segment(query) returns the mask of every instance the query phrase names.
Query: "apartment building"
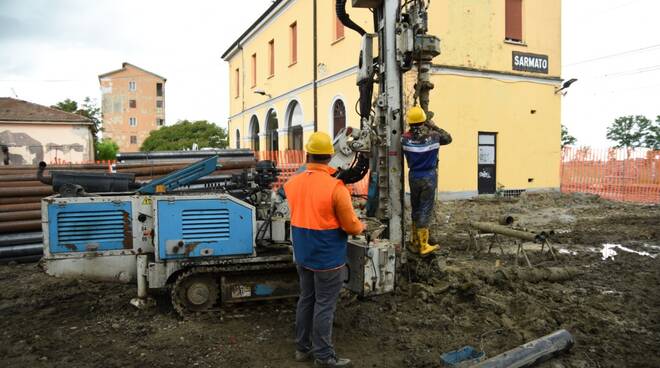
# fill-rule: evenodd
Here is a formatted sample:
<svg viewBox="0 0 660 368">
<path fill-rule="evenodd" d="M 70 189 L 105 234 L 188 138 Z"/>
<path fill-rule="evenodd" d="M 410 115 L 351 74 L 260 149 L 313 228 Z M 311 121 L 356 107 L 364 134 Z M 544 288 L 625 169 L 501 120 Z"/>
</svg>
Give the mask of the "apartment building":
<svg viewBox="0 0 660 368">
<path fill-rule="evenodd" d="M 429 31 L 441 39 L 442 54 L 435 58 L 432 74 L 431 110 L 436 113 L 435 122 L 452 134 L 454 142 L 440 150 L 439 189 L 441 198 L 464 198 L 497 192 L 516 193 L 523 191 L 557 190 L 559 186 L 561 95 L 556 92 L 562 81 L 560 60 L 561 40 L 560 27 L 561 1 L 501 0 L 466 1 L 432 0 L 429 9 Z M 250 147 L 256 150 L 300 149 L 307 136 L 314 131 L 325 131 L 332 135 L 345 126 L 359 126 L 359 118 L 355 108 L 358 92 L 355 82 L 360 41 L 358 34 L 342 26 L 334 14 L 334 0 L 277 0 L 222 54 L 228 65 L 230 95 L 228 124 L 231 147 Z M 366 30 L 373 30 L 372 13 L 365 9 L 353 9 L 348 2 L 347 11 L 353 20 Z M 404 76 L 405 104 L 411 104 L 415 75 L 411 72 Z"/>
<path fill-rule="evenodd" d="M 112 139 L 120 146 L 120 152 L 138 152 L 142 143 L 148 136 L 150 132 L 157 129 L 165 124 L 165 78 L 156 74 L 128 63 L 124 62 L 121 69 L 99 75 L 102 97 L 103 137 Z"/>
</svg>

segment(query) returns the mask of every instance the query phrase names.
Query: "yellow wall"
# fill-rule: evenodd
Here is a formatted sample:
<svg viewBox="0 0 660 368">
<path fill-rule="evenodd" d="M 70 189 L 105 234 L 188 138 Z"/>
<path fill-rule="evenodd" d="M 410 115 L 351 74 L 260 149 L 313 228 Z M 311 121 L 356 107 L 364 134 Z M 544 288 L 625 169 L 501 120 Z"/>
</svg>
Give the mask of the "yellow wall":
<svg viewBox="0 0 660 368">
<path fill-rule="evenodd" d="M 497 182 L 507 189 L 536 189 L 559 188 L 560 132 L 560 96 L 553 94 L 560 74 L 560 0 L 536 1 L 525 0 L 523 7 L 523 45 L 504 42 L 504 0 L 464 1 L 433 0 L 430 9 L 430 33 L 441 38 L 442 54 L 434 59 L 436 70 L 432 77 L 436 87 L 431 94 L 431 110 L 436 112 L 435 122 L 449 130 L 455 141 L 441 149 L 439 191 L 450 195 L 467 196 L 477 192 L 477 146 L 478 132 L 497 132 Z M 279 146 L 282 151 L 287 148 L 286 109 L 293 99 L 302 104 L 306 139 L 313 129 L 314 120 L 313 77 L 312 1 L 290 0 L 250 36 L 243 40 L 243 44 L 227 57 L 230 80 L 230 110 L 229 127 L 230 147 L 236 147 L 236 130 L 240 130 L 241 147 L 249 147 L 249 122 L 254 114 L 259 120 L 262 150 L 266 149 L 266 114 L 272 107 L 277 111 L 280 131 Z M 355 111 L 355 104 L 358 98 L 355 76 L 360 39 L 354 31 L 345 28 L 345 38 L 334 40 L 334 0 L 318 0 L 318 21 L 317 62 L 318 130 L 331 132 L 332 104 L 338 98 L 343 99 L 347 112 L 347 125 L 359 127 L 359 118 Z M 549 74 L 512 71 L 512 51 L 549 55 Z M 289 25 L 295 21 L 298 25 L 298 64 L 289 67 Z M 369 32 L 373 32 L 372 13 L 364 9 L 351 9 L 350 5 L 346 8 L 352 19 Z M 268 77 L 268 42 L 274 39 L 276 46 L 275 76 Z M 257 86 L 250 88 L 250 56 L 256 52 L 258 57 Z M 235 97 L 235 68 L 241 69 L 241 96 Z M 411 95 L 412 83 L 409 74 L 405 79 L 404 94 Z M 263 90 L 272 96 L 262 96 L 254 93 L 255 88 Z"/>
<path fill-rule="evenodd" d="M 548 55 L 549 67 L 549 76 L 559 76 L 561 71 L 561 34 L 560 30 L 561 0 L 523 0 L 523 45 L 505 42 L 505 0 L 474 0 L 466 1 L 432 0 L 429 10 L 429 33 L 438 36 L 441 40 L 441 54 L 434 59 L 434 64 L 449 65 L 471 68 L 511 72 L 517 74 L 538 76 L 542 74 L 512 71 L 511 51 Z"/>
<path fill-rule="evenodd" d="M 126 64 L 125 69 L 100 78 L 102 96 L 103 138 L 110 138 L 118 144 L 121 152 L 136 152 L 152 130 L 158 129 L 157 119 L 165 119 L 165 80 Z M 156 83 L 163 83 L 163 97 L 157 97 L 156 89 Z M 136 117 L 138 126 L 132 127 L 128 123 L 130 117 Z M 129 81 L 136 81 L 136 91 L 129 91 Z M 129 102 L 132 98 L 136 100 L 136 108 L 129 108 Z M 130 136 L 137 136 L 137 144 L 130 144 Z M 163 100 L 163 108 L 157 108 L 156 100 Z"/>
<path fill-rule="evenodd" d="M 434 90 L 430 109 L 436 112 L 435 122 L 452 135 L 453 143 L 440 148 L 439 192 L 458 192 L 475 191 L 477 187 L 477 170 L 478 132 L 497 132 L 496 163 L 496 180 L 507 189 L 559 188 L 560 140 L 560 96 L 554 94 L 554 86 L 527 82 L 508 82 L 490 79 L 450 75 L 433 75 L 433 83 L 443 87 Z"/>
</svg>

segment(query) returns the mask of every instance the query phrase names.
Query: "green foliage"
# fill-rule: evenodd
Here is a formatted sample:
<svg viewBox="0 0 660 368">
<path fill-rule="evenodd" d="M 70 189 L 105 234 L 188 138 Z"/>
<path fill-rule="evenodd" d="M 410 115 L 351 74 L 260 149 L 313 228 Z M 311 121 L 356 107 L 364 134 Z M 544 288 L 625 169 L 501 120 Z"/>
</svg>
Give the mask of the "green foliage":
<svg viewBox="0 0 660 368">
<path fill-rule="evenodd" d="M 655 120 L 648 129 L 648 131 L 644 138 L 644 147 L 650 148 L 656 150 L 660 150 L 660 115 L 658 115 Z"/>
<path fill-rule="evenodd" d="M 51 108 L 53 108 L 61 110 L 67 112 L 74 113 L 78 110 L 78 106 L 77 102 L 68 98 L 63 101 L 59 102 L 56 104 L 51 106 Z"/>
<path fill-rule="evenodd" d="M 176 150 L 191 149 L 195 143 L 201 148 L 211 147 L 214 148 L 226 148 L 228 144 L 227 133 L 225 129 L 205 120 L 195 121 L 182 120 L 171 126 L 165 126 L 151 132 L 149 136 L 143 143 L 140 149 L 142 151 Z"/>
<path fill-rule="evenodd" d="M 89 119 L 93 124 L 90 128 L 93 138 L 93 142 L 96 152 L 99 152 L 98 143 L 98 133 L 102 131 L 101 124 L 101 109 L 97 106 L 96 101 L 87 96 L 79 106 L 77 102 L 68 98 L 50 107 L 60 110 L 81 115 Z"/>
<path fill-rule="evenodd" d="M 119 151 L 119 147 L 116 142 L 115 142 L 109 138 L 104 138 L 96 144 L 96 160 L 116 160 L 116 155 Z"/>
<path fill-rule="evenodd" d="M 614 141 L 617 148 L 630 148 L 641 147 L 645 145 L 645 139 L 649 132 L 649 130 L 652 126 L 652 121 L 641 115 L 634 116 L 630 115 L 617 118 L 607 129 L 607 139 Z"/>
<path fill-rule="evenodd" d="M 577 141 L 577 139 L 568 133 L 568 131 L 566 127 L 562 124 L 561 127 L 561 145 L 562 147 L 574 145 Z"/>
</svg>

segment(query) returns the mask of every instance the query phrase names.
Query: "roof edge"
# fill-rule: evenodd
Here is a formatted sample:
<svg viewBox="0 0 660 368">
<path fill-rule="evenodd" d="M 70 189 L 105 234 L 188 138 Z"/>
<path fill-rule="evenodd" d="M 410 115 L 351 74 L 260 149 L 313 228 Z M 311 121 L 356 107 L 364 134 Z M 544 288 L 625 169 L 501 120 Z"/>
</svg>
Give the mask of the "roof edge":
<svg viewBox="0 0 660 368">
<path fill-rule="evenodd" d="M 145 69 L 139 67 L 133 64 L 127 62 L 123 62 L 122 64 L 122 68 L 98 75 L 99 80 L 100 79 L 108 76 L 125 70 L 127 66 L 131 66 L 132 67 L 148 74 L 150 74 L 165 81 L 167 80 L 166 78 L 155 73 L 149 71 Z"/>
<path fill-rule="evenodd" d="M 222 59 L 226 61 L 228 57 L 230 57 L 234 50 L 254 29 L 258 27 L 271 12 L 284 2 L 291 1 L 289 0 L 275 0 L 268 8 L 265 12 L 260 15 L 258 19 L 249 26 L 246 31 L 241 34 L 223 53 L 221 56 Z"/>
</svg>

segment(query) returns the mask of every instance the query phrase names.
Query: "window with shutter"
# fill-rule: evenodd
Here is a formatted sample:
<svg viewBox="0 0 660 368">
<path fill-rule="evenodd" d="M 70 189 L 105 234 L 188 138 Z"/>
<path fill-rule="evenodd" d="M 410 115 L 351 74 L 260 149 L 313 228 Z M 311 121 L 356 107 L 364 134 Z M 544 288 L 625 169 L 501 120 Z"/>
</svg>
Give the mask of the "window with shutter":
<svg viewBox="0 0 660 368">
<path fill-rule="evenodd" d="M 523 39 L 522 34 L 522 0 L 506 0 L 505 13 L 505 39 L 511 41 L 518 42 L 522 42 Z"/>
</svg>

